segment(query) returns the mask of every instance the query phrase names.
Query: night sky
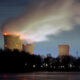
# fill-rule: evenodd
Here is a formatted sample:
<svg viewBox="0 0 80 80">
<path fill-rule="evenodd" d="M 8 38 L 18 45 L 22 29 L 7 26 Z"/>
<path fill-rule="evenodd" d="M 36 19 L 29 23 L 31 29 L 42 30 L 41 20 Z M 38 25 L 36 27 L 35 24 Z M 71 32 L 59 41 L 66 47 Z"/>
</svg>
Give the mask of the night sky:
<svg viewBox="0 0 80 80">
<path fill-rule="evenodd" d="M 0 33 L 5 32 L 13 34 L 17 34 L 18 33 L 22 35 L 20 37 L 24 40 L 23 43 L 27 42 L 29 43 L 33 43 L 35 44 L 34 53 L 37 54 L 41 55 L 45 55 L 49 53 L 54 57 L 57 57 L 58 55 L 58 45 L 61 44 L 69 44 L 70 46 L 70 55 L 72 55 L 76 57 L 78 55 L 76 54 L 77 52 L 79 57 L 80 55 L 80 8 L 80 0 L 0 0 Z M 3 48 L 4 43 L 2 34 L 0 34 L 0 48 Z"/>
</svg>

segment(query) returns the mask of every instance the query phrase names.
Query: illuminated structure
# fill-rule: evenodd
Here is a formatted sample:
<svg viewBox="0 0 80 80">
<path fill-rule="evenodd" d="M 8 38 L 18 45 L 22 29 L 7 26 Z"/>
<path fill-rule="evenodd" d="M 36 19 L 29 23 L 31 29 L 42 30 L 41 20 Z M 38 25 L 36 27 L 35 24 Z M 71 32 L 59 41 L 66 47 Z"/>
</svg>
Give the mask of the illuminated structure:
<svg viewBox="0 0 80 80">
<path fill-rule="evenodd" d="M 24 44 L 23 47 L 23 51 L 28 52 L 26 53 L 34 54 L 34 44 Z"/>
<path fill-rule="evenodd" d="M 69 50 L 70 46 L 68 45 L 61 45 L 57 46 L 59 47 L 59 56 L 68 55 L 69 55 Z"/>
<path fill-rule="evenodd" d="M 22 50 L 22 40 L 20 40 L 20 37 L 15 35 L 8 35 L 7 33 L 5 34 L 4 35 L 4 48 L 7 49 L 13 50 L 16 49 L 20 51 Z"/>
</svg>

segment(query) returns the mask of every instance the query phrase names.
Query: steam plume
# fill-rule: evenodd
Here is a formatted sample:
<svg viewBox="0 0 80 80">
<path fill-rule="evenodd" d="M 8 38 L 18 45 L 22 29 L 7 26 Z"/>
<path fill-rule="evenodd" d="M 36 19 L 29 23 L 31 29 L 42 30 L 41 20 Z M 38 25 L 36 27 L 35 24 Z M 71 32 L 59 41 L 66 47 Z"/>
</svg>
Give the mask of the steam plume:
<svg viewBox="0 0 80 80">
<path fill-rule="evenodd" d="M 80 24 L 80 10 L 79 12 L 80 3 L 79 3 L 75 0 L 30 0 L 30 2 L 26 9 L 27 9 L 24 14 L 25 15 L 22 15 L 16 18 L 8 20 L 8 21 L 3 24 L 3 27 L 2 32 L 12 33 L 13 34 L 18 33 L 22 34 L 21 37 L 22 38 L 28 41 L 33 42 L 39 42 L 49 40 L 48 36 L 51 35 L 57 35 L 62 32 L 65 31 L 69 31 L 73 29 L 74 29 L 75 25 L 74 27 L 75 24 Z"/>
</svg>

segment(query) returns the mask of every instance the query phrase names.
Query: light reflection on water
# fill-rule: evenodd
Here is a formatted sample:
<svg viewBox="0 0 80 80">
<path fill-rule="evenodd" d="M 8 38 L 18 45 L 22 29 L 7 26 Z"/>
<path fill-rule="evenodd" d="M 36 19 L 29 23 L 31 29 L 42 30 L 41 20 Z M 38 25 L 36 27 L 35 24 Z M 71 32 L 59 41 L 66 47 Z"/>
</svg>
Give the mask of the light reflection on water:
<svg viewBox="0 0 80 80">
<path fill-rule="evenodd" d="M 68 80 L 72 80 L 71 74 L 68 75 Z"/>
<path fill-rule="evenodd" d="M 64 72 L 37 72 L 35 73 L 21 74 L 1 74 L 0 76 L 0 80 L 80 80 L 80 73 L 70 73 L 66 72 L 68 73 Z"/>
</svg>

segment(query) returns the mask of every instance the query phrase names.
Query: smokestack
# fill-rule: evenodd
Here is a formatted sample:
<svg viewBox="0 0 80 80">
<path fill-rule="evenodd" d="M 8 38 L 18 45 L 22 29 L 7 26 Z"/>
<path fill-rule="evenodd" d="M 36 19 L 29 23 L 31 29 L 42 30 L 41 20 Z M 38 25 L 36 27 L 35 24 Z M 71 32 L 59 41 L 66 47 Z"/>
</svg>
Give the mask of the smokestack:
<svg viewBox="0 0 80 80">
<path fill-rule="evenodd" d="M 24 51 L 31 54 L 32 56 L 34 53 L 34 44 L 24 44 L 23 47 L 23 51 Z"/>
<path fill-rule="evenodd" d="M 59 47 L 59 56 L 63 56 L 67 55 L 68 57 L 69 53 L 69 50 L 70 46 L 68 45 L 61 45 L 57 46 Z"/>
<path fill-rule="evenodd" d="M 20 51 L 22 50 L 22 40 L 20 40 L 20 36 L 12 35 L 10 35 L 6 33 L 2 35 L 4 35 L 4 49 L 8 49 L 12 50 L 16 49 Z"/>
</svg>

